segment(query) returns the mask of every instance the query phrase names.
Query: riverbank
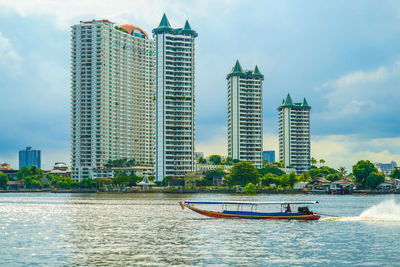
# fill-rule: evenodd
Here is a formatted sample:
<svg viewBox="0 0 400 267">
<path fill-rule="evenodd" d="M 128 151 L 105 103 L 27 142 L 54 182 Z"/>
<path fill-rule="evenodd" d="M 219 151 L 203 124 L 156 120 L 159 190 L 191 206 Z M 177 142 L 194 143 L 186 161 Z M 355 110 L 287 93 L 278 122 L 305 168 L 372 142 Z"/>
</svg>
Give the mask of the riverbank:
<svg viewBox="0 0 400 267">
<path fill-rule="evenodd" d="M 187 194 L 204 193 L 208 194 L 212 193 L 223 194 L 243 194 L 234 188 L 198 188 L 194 189 L 184 188 L 155 188 L 149 189 L 127 188 L 116 188 L 111 190 L 95 189 L 54 189 L 48 188 L 46 189 L 33 189 L 11 190 L 0 190 L 0 193 L 95 193 L 104 194 L 113 193 L 111 194 L 120 193 L 156 193 Z M 300 189 L 258 189 L 256 194 L 304 194 L 304 192 Z M 391 190 L 383 191 L 372 191 L 360 193 L 354 192 L 353 195 L 370 195 L 393 194 L 400 194 L 400 191 Z M 326 193 L 318 193 L 318 195 L 331 195 Z"/>
</svg>

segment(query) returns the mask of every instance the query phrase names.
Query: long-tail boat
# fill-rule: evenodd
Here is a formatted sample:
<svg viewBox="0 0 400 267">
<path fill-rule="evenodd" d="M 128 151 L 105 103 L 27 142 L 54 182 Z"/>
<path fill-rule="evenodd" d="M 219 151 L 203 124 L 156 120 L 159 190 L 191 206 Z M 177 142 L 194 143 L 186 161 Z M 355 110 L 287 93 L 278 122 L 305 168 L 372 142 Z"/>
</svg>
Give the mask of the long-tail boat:
<svg viewBox="0 0 400 267">
<path fill-rule="evenodd" d="M 252 202 L 230 201 L 180 201 L 178 202 L 182 209 L 187 208 L 199 214 L 210 217 L 221 218 L 233 218 L 256 219 L 270 219 L 275 220 L 279 219 L 288 220 L 319 220 L 320 216 L 309 210 L 309 209 L 306 205 L 318 204 L 318 201 L 295 201 L 273 202 Z M 280 205 L 280 212 L 261 212 L 257 211 L 258 207 L 265 205 Z M 198 208 L 196 205 L 222 205 L 222 211 L 212 211 Z M 292 211 L 292 206 L 298 206 L 297 211 Z M 232 209 L 232 207 L 236 207 L 236 209 Z"/>
</svg>

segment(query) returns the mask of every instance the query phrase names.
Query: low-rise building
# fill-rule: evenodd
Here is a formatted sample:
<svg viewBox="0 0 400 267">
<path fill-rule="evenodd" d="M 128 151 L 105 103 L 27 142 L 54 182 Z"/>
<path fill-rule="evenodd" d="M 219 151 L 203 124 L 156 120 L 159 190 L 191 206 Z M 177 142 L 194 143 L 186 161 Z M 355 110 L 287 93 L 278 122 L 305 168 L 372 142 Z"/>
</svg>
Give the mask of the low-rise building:
<svg viewBox="0 0 400 267">
<path fill-rule="evenodd" d="M 389 162 L 391 163 L 374 163 L 375 167 L 377 168 L 379 172 L 383 172 L 386 176 L 390 175 L 393 170 L 397 167 L 397 163 L 394 161 Z"/>
<path fill-rule="evenodd" d="M 114 172 L 117 171 L 123 171 L 128 175 L 135 173 L 136 176 L 143 177 L 147 177 L 153 175 L 154 175 L 154 167 L 152 166 L 135 166 L 133 167 L 126 167 L 104 168 L 95 168 L 90 170 L 90 178 L 93 179 L 113 179 L 114 177 Z"/>
<path fill-rule="evenodd" d="M 196 164 L 196 171 L 209 170 L 223 169 L 224 171 L 228 171 L 234 166 L 232 165 L 224 165 L 206 164 Z"/>
<path fill-rule="evenodd" d="M 9 163 L 1 163 L 0 166 L 0 170 L 12 170 L 12 169 Z"/>
</svg>

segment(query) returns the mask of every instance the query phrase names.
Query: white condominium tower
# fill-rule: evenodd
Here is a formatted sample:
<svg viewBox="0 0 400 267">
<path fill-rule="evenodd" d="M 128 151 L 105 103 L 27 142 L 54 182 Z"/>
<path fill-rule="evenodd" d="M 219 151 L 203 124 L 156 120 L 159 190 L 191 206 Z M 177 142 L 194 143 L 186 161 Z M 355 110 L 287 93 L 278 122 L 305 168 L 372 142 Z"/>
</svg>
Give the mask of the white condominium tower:
<svg viewBox="0 0 400 267">
<path fill-rule="evenodd" d="M 154 85 L 154 42 L 148 38 L 147 33 L 134 25 L 126 24 L 118 26 L 107 20 L 92 20 L 72 26 L 72 96 L 71 118 L 72 134 L 72 179 L 79 180 L 89 177 L 89 169 L 102 167 L 110 159 L 133 158 L 139 163 L 152 163 L 154 159 L 154 113 L 153 109 Z"/>
<path fill-rule="evenodd" d="M 228 155 L 234 159 L 242 161 L 252 161 L 257 168 L 262 168 L 263 134 L 262 95 L 262 82 L 264 78 L 256 65 L 253 71 L 243 71 L 243 70 L 238 60 L 235 65 L 227 76 L 228 84 Z"/>
<path fill-rule="evenodd" d="M 165 13 L 159 26 L 153 30 L 155 41 L 156 68 L 155 85 L 155 143 L 155 170 L 156 182 L 161 182 L 165 176 L 183 177 L 188 172 L 194 171 L 195 116 L 195 39 L 198 33 L 192 30 L 187 20 L 183 28 L 172 29 Z"/>
<path fill-rule="evenodd" d="M 279 112 L 279 159 L 284 163 L 285 167 L 293 167 L 298 175 L 309 170 L 310 168 L 310 114 L 311 106 L 309 106 L 305 98 L 304 98 L 302 103 L 293 103 L 293 101 L 288 93 L 287 97 L 278 108 Z"/>
</svg>

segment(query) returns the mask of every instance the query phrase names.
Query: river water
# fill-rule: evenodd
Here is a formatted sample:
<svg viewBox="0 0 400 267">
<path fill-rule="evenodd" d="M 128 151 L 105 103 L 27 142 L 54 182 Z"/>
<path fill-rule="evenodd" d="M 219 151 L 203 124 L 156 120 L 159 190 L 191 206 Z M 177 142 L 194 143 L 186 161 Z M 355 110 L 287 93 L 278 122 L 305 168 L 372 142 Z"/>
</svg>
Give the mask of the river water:
<svg viewBox="0 0 400 267">
<path fill-rule="evenodd" d="M 186 266 L 190 265 L 199 266 L 211 265 L 226 266 L 343 266 L 347 265 L 368 266 L 389 266 L 400 265 L 400 195 L 370 196 L 336 196 L 268 195 L 247 196 L 218 194 L 89 194 L 11 193 L 0 195 L 0 266 L 166 266 L 175 265 Z M 183 199 L 200 200 L 245 200 L 250 201 L 319 200 L 320 204 L 312 206 L 313 210 L 321 213 L 342 216 L 338 218 L 326 216 L 322 220 L 310 222 L 231 219 L 219 219 L 203 217 L 186 209 L 183 212 L 176 202 Z"/>
</svg>

